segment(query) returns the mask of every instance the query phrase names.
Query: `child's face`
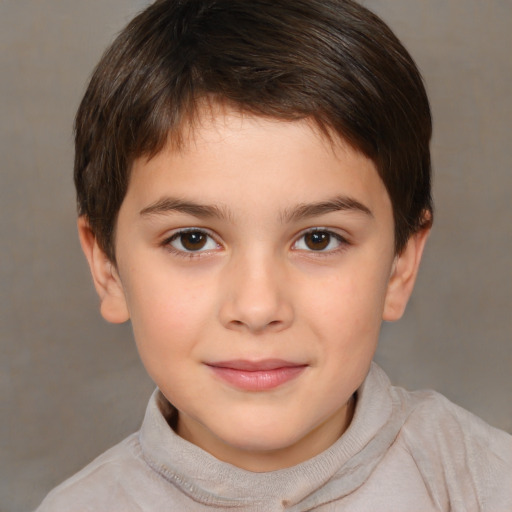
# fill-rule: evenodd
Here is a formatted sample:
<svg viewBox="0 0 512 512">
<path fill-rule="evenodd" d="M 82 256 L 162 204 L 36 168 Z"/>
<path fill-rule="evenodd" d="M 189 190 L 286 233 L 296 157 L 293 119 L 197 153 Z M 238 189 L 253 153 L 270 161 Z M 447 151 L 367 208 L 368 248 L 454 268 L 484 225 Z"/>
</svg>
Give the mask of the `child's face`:
<svg viewBox="0 0 512 512">
<path fill-rule="evenodd" d="M 307 122 L 287 122 L 220 112 L 215 119 L 205 118 L 185 148 L 179 152 L 166 148 L 152 159 L 135 160 L 127 194 L 119 213 L 116 235 L 117 268 L 103 292 L 102 312 L 108 320 L 119 321 L 131 317 L 137 346 L 146 369 L 169 401 L 179 410 L 178 433 L 223 460 L 256 472 L 294 465 L 321 452 L 339 437 L 351 419 L 350 398 L 366 376 L 376 346 L 382 317 L 392 320 L 399 317 L 413 285 L 404 290 L 402 268 L 416 269 L 418 257 L 410 264 L 395 256 L 392 211 L 389 197 L 371 161 L 340 142 L 334 147 Z"/>
</svg>

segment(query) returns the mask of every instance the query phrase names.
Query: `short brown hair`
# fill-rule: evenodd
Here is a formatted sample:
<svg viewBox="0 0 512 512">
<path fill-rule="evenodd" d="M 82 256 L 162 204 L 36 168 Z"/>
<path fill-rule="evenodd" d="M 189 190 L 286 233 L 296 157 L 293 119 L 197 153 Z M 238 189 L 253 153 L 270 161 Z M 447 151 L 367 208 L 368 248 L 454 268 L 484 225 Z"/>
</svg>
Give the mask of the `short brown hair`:
<svg viewBox="0 0 512 512">
<path fill-rule="evenodd" d="M 420 74 L 412 58 L 384 22 L 368 10 L 350 0 L 158 0 L 136 17 L 119 35 L 98 64 L 78 111 L 75 124 L 75 177 L 79 214 L 86 217 L 100 246 L 111 260 L 115 261 L 114 240 L 117 215 L 127 190 L 132 161 L 139 156 L 156 154 L 169 139 L 178 145 L 182 128 L 196 114 L 202 99 L 206 97 L 232 105 L 244 112 L 289 120 L 311 118 L 326 132 L 333 132 L 374 161 L 392 202 L 395 226 L 395 249 L 400 253 L 411 234 L 429 225 L 432 219 L 430 156 L 431 118 L 428 100 Z"/>
</svg>

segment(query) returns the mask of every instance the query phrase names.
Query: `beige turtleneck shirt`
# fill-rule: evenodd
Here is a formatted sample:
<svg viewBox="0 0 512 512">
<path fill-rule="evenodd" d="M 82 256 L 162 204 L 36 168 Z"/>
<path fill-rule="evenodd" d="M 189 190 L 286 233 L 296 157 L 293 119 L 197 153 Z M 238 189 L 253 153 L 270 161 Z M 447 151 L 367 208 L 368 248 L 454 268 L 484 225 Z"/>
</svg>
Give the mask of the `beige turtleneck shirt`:
<svg viewBox="0 0 512 512">
<path fill-rule="evenodd" d="M 429 391 L 411 393 L 390 385 L 388 378 L 374 363 L 366 380 L 358 391 L 354 417 L 347 431 L 329 449 L 310 460 L 293 467 L 268 473 L 253 473 L 222 462 L 176 435 L 169 426 L 175 413 L 157 390 L 151 398 L 141 430 L 103 454 L 81 471 L 52 491 L 36 512 L 169 512 L 229 510 L 253 512 L 298 511 L 388 512 L 473 511 L 512 512 L 512 436 L 491 427 L 475 416 L 453 404 L 439 394 Z"/>
</svg>

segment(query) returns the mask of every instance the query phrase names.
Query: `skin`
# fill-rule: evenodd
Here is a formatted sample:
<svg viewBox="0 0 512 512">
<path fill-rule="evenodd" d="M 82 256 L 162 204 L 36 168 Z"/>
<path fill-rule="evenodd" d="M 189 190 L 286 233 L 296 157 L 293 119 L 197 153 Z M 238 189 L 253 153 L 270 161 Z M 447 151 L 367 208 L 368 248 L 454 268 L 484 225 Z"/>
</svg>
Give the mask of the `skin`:
<svg viewBox="0 0 512 512">
<path fill-rule="evenodd" d="M 328 142 L 309 121 L 287 122 L 221 110 L 203 117 L 190 133 L 187 145 L 178 151 L 168 146 L 151 159 L 139 158 L 134 162 L 130 183 L 119 213 L 116 229 L 116 265 L 112 264 L 98 246 L 85 218 L 79 219 L 80 238 L 100 297 L 102 315 L 110 322 L 131 320 L 140 356 L 148 372 L 165 396 L 179 410 L 178 434 L 222 460 L 251 471 L 269 471 L 291 466 L 317 455 L 336 441 L 349 425 L 353 414 L 353 395 L 366 376 L 375 351 L 382 320 L 397 320 L 402 314 L 413 287 L 427 231 L 413 235 L 401 255 L 394 254 L 393 216 L 390 199 L 372 161 L 340 140 Z M 232 385 L 211 369 L 214 362 L 238 360 L 257 362 L 278 359 L 300 366 L 296 376 L 271 389 L 249 390 Z M 194 234 L 182 234 L 183 229 L 192 229 Z"/>
</svg>

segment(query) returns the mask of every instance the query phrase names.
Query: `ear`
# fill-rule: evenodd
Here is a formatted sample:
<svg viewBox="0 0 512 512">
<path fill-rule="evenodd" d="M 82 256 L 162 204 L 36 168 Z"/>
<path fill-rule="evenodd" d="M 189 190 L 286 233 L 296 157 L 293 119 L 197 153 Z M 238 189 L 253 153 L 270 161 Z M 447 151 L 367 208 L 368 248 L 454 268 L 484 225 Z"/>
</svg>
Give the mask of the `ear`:
<svg viewBox="0 0 512 512">
<path fill-rule="evenodd" d="M 395 257 L 391 275 L 388 284 L 383 313 L 383 320 L 388 321 L 395 321 L 401 318 L 405 310 L 408 301 L 413 289 L 426 241 L 430 232 L 430 228 L 425 228 L 412 235 L 401 253 Z"/>
<path fill-rule="evenodd" d="M 78 220 L 78 230 L 81 246 L 89 264 L 96 290 L 99 296 L 101 305 L 100 310 L 104 319 L 112 323 L 122 323 L 126 321 L 130 318 L 123 287 L 116 268 L 98 244 L 95 236 L 92 231 L 86 218 L 82 216 Z"/>
</svg>

